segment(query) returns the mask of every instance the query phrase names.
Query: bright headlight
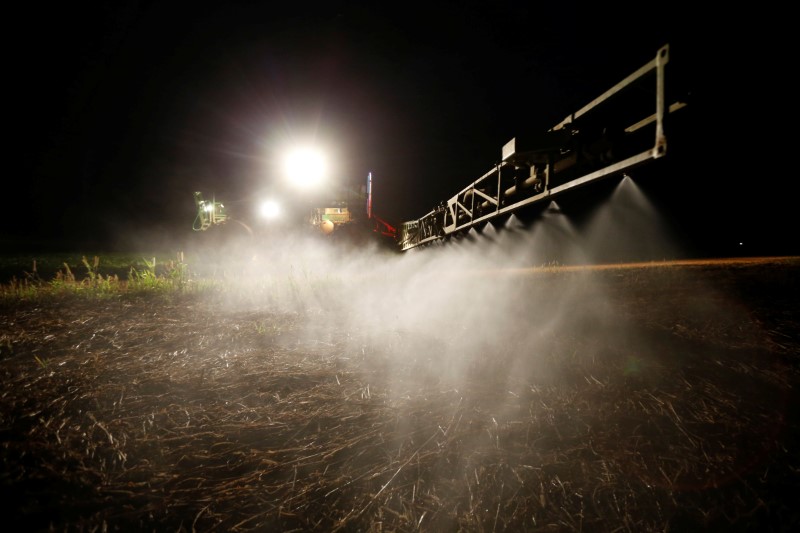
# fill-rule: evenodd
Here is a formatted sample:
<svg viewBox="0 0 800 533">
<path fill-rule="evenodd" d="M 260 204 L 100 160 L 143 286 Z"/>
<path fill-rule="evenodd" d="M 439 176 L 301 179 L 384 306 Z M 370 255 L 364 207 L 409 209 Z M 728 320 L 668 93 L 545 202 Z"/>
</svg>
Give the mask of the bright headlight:
<svg viewBox="0 0 800 533">
<path fill-rule="evenodd" d="M 276 201 L 272 200 L 266 200 L 260 205 L 259 212 L 262 217 L 266 219 L 274 219 L 280 216 L 281 211 L 280 206 Z"/>
<path fill-rule="evenodd" d="M 321 183 L 325 179 L 328 169 L 327 161 L 324 155 L 318 150 L 311 148 L 304 147 L 295 149 L 288 153 L 284 161 L 283 171 L 286 176 L 292 183 L 300 187 L 306 188 L 313 187 Z"/>
</svg>

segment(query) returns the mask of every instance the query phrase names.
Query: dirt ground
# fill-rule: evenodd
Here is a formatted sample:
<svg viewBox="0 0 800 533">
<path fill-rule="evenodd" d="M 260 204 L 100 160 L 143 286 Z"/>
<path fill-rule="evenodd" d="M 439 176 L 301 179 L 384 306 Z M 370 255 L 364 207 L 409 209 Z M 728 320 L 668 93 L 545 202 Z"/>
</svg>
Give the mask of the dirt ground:
<svg viewBox="0 0 800 533">
<path fill-rule="evenodd" d="M 339 322 L 321 320 L 314 310 L 276 311 L 259 307 L 234 308 L 201 297 L 65 300 L 46 305 L 21 303 L 0 308 L 0 488 L 4 520 L 26 531 L 692 531 L 696 530 L 787 531 L 800 529 L 800 509 L 794 496 L 800 487 L 800 259 L 772 260 L 607 268 L 596 273 L 596 289 L 621 312 L 613 324 L 585 321 L 551 329 L 535 347 L 510 339 L 503 350 L 473 356 L 457 377 L 444 373 L 437 357 L 449 338 L 421 338 L 387 324 L 384 339 Z M 574 273 L 553 270 L 513 274 L 558 291 Z M 528 357 L 537 359 L 536 371 L 513 371 Z"/>
</svg>

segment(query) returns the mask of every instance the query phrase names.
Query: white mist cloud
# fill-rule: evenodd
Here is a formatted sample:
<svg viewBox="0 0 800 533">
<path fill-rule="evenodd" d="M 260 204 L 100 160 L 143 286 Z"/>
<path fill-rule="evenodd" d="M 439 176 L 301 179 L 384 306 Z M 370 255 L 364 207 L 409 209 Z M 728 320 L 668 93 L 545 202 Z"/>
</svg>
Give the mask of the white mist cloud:
<svg viewBox="0 0 800 533">
<path fill-rule="evenodd" d="M 472 380 L 498 380 L 506 387 L 535 379 L 541 382 L 559 378 L 555 358 L 564 357 L 565 346 L 582 346 L 586 350 L 603 350 L 606 344 L 626 338 L 626 318 L 607 293 L 607 286 L 590 270 L 554 272 L 553 265 L 590 263 L 601 238 L 619 247 L 627 240 L 636 245 L 643 234 L 648 239 L 658 239 L 658 217 L 641 217 L 642 209 L 619 223 L 604 223 L 616 210 L 626 212 L 630 205 L 630 195 L 618 194 L 595 219 L 587 232 L 579 230 L 555 203 L 527 228 L 513 216 L 499 229 L 489 224 L 462 237 L 401 253 L 391 253 L 365 240 L 359 243 L 338 241 L 300 231 L 219 243 L 207 251 L 206 273 L 225 280 L 224 290 L 216 296 L 227 308 L 255 308 L 302 314 L 304 318 L 302 334 L 305 338 L 338 346 L 348 357 L 396 382 L 398 395 L 411 384 L 436 384 L 455 387 Z"/>
</svg>

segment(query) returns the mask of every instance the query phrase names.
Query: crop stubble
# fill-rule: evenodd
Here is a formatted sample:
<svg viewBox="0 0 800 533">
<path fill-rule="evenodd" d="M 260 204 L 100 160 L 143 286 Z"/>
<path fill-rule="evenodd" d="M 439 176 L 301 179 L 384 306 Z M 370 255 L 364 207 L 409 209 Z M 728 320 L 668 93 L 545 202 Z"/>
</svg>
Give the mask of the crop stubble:
<svg viewBox="0 0 800 533">
<path fill-rule="evenodd" d="M 7 516 L 34 530 L 148 529 L 214 531 L 310 530 L 407 531 L 600 530 L 643 531 L 713 528 L 789 530 L 800 522 L 790 494 L 800 486 L 798 411 L 798 262 L 778 261 L 770 264 L 684 267 L 745 311 L 748 321 L 723 317 L 692 298 L 696 288 L 669 269 L 622 269 L 603 272 L 603 293 L 613 299 L 637 335 L 616 343 L 588 328 L 555 330 L 536 347 L 539 373 L 512 375 L 502 369 L 527 349 L 510 339 L 504 351 L 471 359 L 456 379 L 437 372 L 437 354 L 446 338 L 419 338 L 386 324 L 388 342 L 374 344 L 372 334 L 336 321 L 320 326 L 319 310 L 274 313 L 265 309 L 227 310 L 193 296 L 175 299 L 79 300 L 9 306 L 0 315 L 0 432 L 2 436 L 0 485 Z M 543 273 L 549 283 L 568 283 L 568 274 Z"/>
</svg>

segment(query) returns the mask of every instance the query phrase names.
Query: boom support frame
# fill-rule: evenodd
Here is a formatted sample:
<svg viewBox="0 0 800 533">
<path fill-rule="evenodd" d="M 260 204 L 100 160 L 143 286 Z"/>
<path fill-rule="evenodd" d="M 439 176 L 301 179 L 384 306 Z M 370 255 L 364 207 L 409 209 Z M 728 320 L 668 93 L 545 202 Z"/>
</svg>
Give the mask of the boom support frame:
<svg viewBox="0 0 800 533">
<path fill-rule="evenodd" d="M 664 156 L 667 152 L 665 125 L 667 115 L 686 105 L 679 101 L 667 107 L 665 93 L 665 68 L 669 61 L 669 44 L 658 50 L 654 58 L 579 110 L 569 115 L 542 135 L 531 137 L 516 137 L 502 147 L 502 160 L 482 176 L 420 218 L 402 224 L 398 241 L 403 251 L 467 230 L 477 225 L 537 203 L 547 201 L 574 189 L 623 172 Z"/>
</svg>

